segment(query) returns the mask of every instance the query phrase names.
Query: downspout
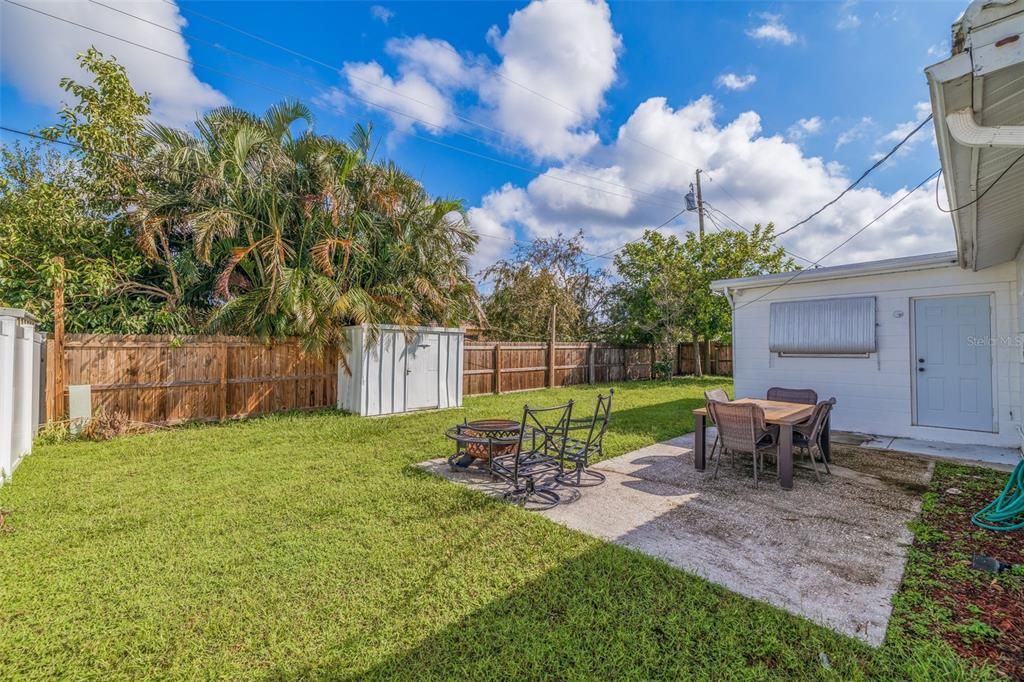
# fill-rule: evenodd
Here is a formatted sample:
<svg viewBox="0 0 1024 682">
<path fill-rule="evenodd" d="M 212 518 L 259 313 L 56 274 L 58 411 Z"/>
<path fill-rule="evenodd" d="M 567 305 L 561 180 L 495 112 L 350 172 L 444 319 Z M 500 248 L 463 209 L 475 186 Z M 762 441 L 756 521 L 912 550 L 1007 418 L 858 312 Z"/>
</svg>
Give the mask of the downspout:
<svg viewBox="0 0 1024 682">
<path fill-rule="evenodd" d="M 732 361 L 732 374 L 734 389 L 734 398 L 735 396 L 736 362 L 737 355 L 736 350 L 736 308 L 733 294 L 727 286 L 723 288 L 723 294 L 729 303 L 731 312 L 731 333 Z"/>
</svg>

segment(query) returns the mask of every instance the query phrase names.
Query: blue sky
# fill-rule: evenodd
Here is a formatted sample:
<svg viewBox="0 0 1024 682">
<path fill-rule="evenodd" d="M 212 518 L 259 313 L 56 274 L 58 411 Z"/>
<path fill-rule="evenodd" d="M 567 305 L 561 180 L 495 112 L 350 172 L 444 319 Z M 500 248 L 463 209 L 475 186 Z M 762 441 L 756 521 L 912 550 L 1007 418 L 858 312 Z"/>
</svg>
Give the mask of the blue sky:
<svg viewBox="0 0 1024 682">
<path fill-rule="evenodd" d="M 184 126 L 199 111 L 226 103 L 258 111 L 287 94 L 313 103 L 319 130 L 345 136 L 356 121 L 373 121 L 381 141 L 380 151 L 420 178 L 432 193 L 464 198 L 473 228 L 485 235 L 475 266 L 482 267 L 509 250 L 511 241 L 583 228 L 590 252 L 606 252 L 677 212 L 696 165 L 708 169 L 707 200 L 744 224 L 772 220 L 783 228 L 821 205 L 928 112 L 924 67 L 948 56 L 948 28 L 967 3 L 603 3 L 583 2 L 488 3 L 128 2 L 101 0 L 105 4 L 150 20 L 152 25 L 84 0 L 40 3 L 18 0 L 41 10 L 168 52 L 178 61 L 3 3 L 2 120 L 6 126 L 33 130 L 51 123 L 62 93 L 55 86 L 61 75 L 74 75 L 73 56 L 93 43 L 126 64 L 137 87 L 154 93 L 154 116 Z M 866 186 L 784 240 L 792 251 L 816 259 L 939 166 L 930 125 L 908 147 L 871 176 Z M 845 262 L 952 248 L 952 226 L 935 208 L 931 184 L 827 262 Z M 307 56 L 299 57 L 203 18 L 199 12 Z M 664 229 L 681 233 L 695 225 L 692 214 L 685 214 Z M 212 43 L 278 67 L 255 64 L 207 43 Z"/>
</svg>

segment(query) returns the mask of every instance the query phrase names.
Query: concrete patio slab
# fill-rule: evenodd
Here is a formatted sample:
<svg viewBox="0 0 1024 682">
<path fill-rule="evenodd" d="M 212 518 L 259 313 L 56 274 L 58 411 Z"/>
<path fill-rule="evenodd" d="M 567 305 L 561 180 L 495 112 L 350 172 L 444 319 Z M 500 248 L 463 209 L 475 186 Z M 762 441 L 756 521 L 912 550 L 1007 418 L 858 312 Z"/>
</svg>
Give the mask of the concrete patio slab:
<svg viewBox="0 0 1024 682">
<path fill-rule="evenodd" d="M 847 432 L 834 432 L 833 439 L 837 442 L 873 449 L 909 453 L 937 459 L 942 459 L 965 464 L 983 466 L 1011 472 L 1021 458 L 1021 449 L 1014 448 L 964 444 L 957 444 L 897 437 L 872 435 Z"/>
<path fill-rule="evenodd" d="M 755 490 L 749 468 L 732 469 L 727 458 L 717 480 L 694 469 L 691 434 L 601 462 L 596 467 L 608 476 L 604 486 L 567 491 L 566 502 L 541 514 L 572 529 L 638 550 L 742 594 L 764 601 L 876 646 L 882 643 L 891 610 L 891 599 L 901 581 L 907 546 L 913 539 L 906 525 L 920 509 L 920 494 L 929 481 L 933 465 L 928 460 L 892 452 L 881 453 L 836 446 L 834 474 L 816 482 L 811 471 L 798 466 L 793 491 L 783 491 L 771 475 Z M 421 463 L 422 467 L 445 478 L 492 495 L 500 495 L 503 486 L 493 483 L 483 469 L 452 470 L 443 459 Z"/>
</svg>

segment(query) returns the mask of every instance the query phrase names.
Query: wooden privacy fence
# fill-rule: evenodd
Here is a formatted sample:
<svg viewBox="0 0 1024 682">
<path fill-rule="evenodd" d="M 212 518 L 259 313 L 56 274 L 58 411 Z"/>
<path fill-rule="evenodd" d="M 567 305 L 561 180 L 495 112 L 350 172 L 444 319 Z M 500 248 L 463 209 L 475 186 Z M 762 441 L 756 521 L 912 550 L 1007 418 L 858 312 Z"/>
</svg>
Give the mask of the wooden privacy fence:
<svg viewBox="0 0 1024 682">
<path fill-rule="evenodd" d="M 247 337 L 150 335 L 138 336 L 66 334 L 62 351 L 53 337 L 46 342 L 46 421 L 62 419 L 68 412 L 68 385 L 90 384 L 93 414 L 123 412 L 133 421 L 158 424 L 221 420 L 290 410 L 335 407 L 337 403 L 337 353 L 328 351 L 320 355 L 304 353 L 298 341 L 275 342 L 269 345 Z M 614 346 L 595 343 L 465 342 L 462 391 L 467 395 L 521 391 L 547 387 L 649 379 L 655 376 L 655 360 L 671 358 L 673 374 L 693 373 L 693 349 L 689 343 L 657 351 L 653 346 Z M 732 374 L 731 347 L 714 344 L 709 365 L 705 360 L 705 373 Z"/>
<path fill-rule="evenodd" d="M 701 353 L 702 369 L 704 374 L 731 376 L 733 372 L 732 346 L 718 343 L 701 344 Z M 676 363 L 678 368 L 677 374 L 694 374 L 696 369 L 693 343 L 678 344 L 678 350 Z"/>
<path fill-rule="evenodd" d="M 336 406 L 337 364 L 335 353 L 305 354 L 296 340 L 268 345 L 246 337 L 148 335 L 134 336 L 70 334 L 65 337 L 63 353 L 63 386 L 57 372 L 48 372 L 47 395 L 54 397 L 47 412 L 51 420 L 66 413 L 69 385 L 91 384 L 93 414 L 123 412 L 134 421 L 159 424 L 219 420 L 296 409 L 312 409 Z M 48 354 L 59 353 L 50 340 Z"/>
<path fill-rule="evenodd" d="M 653 348 L 649 346 L 613 346 L 590 343 L 563 343 L 552 345 L 544 343 L 501 342 L 466 342 L 464 350 L 463 393 L 469 395 L 522 391 L 554 386 L 648 379 L 652 377 Z"/>
</svg>

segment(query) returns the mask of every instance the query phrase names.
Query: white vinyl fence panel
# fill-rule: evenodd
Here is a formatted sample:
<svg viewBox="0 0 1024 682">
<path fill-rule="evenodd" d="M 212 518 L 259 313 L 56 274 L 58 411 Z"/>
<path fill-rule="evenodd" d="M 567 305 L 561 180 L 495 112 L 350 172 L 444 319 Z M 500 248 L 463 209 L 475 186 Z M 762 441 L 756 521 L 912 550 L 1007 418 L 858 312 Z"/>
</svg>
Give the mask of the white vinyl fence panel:
<svg viewBox="0 0 1024 682">
<path fill-rule="evenodd" d="M 32 442 L 40 421 L 40 397 L 42 382 L 41 368 L 45 338 L 35 331 L 36 319 L 23 310 L 0 308 L 0 483 L 8 479 L 22 459 L 31 452 Z"/>
</svg>

